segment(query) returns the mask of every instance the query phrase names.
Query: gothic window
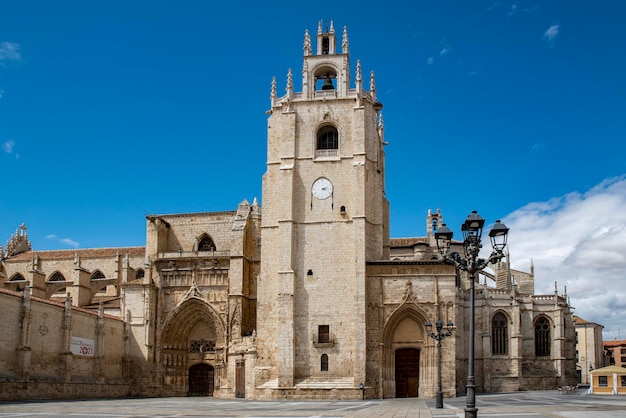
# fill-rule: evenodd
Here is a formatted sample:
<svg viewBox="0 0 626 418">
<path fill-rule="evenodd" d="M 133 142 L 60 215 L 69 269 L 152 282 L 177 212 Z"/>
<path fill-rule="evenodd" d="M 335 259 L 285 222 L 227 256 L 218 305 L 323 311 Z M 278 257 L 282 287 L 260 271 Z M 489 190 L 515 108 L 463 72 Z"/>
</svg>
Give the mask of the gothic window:
<svg viewBox="0 0 626 418">
<path fill-rule="evenodd" d="M 328 125 L 323 127 L 318 131 L 317 136 L 317 146 L 318 156 L 320 151 L 326 151 L 325 155 L 331 155 L 327 150 L 338 150 L 338 133 L 337 129 L 333 126 Z M 336 152 L 331 154 L 336 156 Z"/>
<path fill-rule="evenodd" d="M 323 371 L 328 371 L 329 364 L 328 363 L 328 356 L 327 354 L 323 354 L 321 355 L 320 364 L 320 370 Z"/>
<path fill-rule="evenodd" d="M 213 241 L 208 235 L 204 235 L 200 240 L 198 244 L 198 251 L 216 251 L 216 247 Z"/>
<path fill-rule="evenodd" d="M 507 330 L 507 317 L 501 312 L 497 312 L 494 316 L 492 320 L 492 354 L 497 355 L 502 355 L 507 354 L 508 331 Z"/>
<path fill-rule="evenodd" d="M 540 356 L 550 356 L 551 341 L 550 336 L 550 324 L 547 318 L 541 316 L 535 323 L 535 355 L 539 357 Z"/>
<path fill-rule="evenodd" d="M 91 280 L 105 279 L 105 276 L 101 271 L 97 270 L 91 275 Z"/>
<path fill-rule="evenodd" d="M 67 281 L 66 280 L 63 274 L 57 271 L 52 274 L 49 279 L 49 282 L 63 281 Z"/>
<path fill-rule="evenodd" d="M 198 353 L 215 352 L 215 342 L 203 339 L 199 340 L 192 340 L 190 343 L 190 352 L 194 353 Z"/>
<path fill-rule="evenodd" d="M 144 278 L 145 273 L 143 269 L 139 269 L 136 271 L 135 278 L 136 279 L 140 279 Z"/>
<path fill-rule="evenodd" d="M 16 273 L 11 279 L 11 281 L 23 281 L 26 279 L 20 273 Z"/>
<path fill-rule="evenodd" d="M 330 341 L 330 332 L 329 325 L 319 325 L 318 328 L 318 343 L 329 343 Z"/>
</svg>

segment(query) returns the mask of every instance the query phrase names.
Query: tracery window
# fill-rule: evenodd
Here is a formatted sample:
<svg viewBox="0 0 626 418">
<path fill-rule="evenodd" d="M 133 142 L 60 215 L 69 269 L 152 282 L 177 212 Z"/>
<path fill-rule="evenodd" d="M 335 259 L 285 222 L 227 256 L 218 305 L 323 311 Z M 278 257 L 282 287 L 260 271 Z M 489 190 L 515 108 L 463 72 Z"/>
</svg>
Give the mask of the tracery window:
<svg viewBox="0 0 626 418">
<path fill-rule="evenodd" d="M 19 273 L 16 273 L 11 279 L 11 281 L 24 281 L 25 279 L 23 275 Z"/>
<path fill-rule="evenodd" d="M 198 244 L 198 251 L 216 251 L 216 247 L 213 241 L 208 235 L 204 235 L 201 239 Z"/>
<path fill-rule="evenodd" d="M 328 361 L 328 356 L 327 354 L 323 354 L 321 355 L 320 364 L 320 370 L 323 371 L 328 371 L 329 364 Z"/>
<path fill-rule="evenodd" d="M 66 280 L 63 274 L 57 271 L 50 276 L 49 280 L 50 282 L 61 281 L 66 281 Z"/>
<path fill-rule="evenodd" d="M 328 125 L 323 127 L 318 131 L 317 136 L 317 150 L 338 150 L 338 133 L 337 129 L 333 126 Z"/>
<path fill-rule="evenodd" d="M 190 352 L 195 353 L 202 353 L 211 352 L 215 351 L 215 342 L 203 339 L 199 340 L 192 340 L 190 343 Z"/>
<path fill-rule="evenodd" d="M 136 279 L 140 279 L 144 278 L 145 274 L 144 270 L 143 269 L 139 269 L 136 271 L 135 278 Z"/>
<path fill-rule="evenodd" d="M 105 279 L 105 276 L 101 271 L 97 270 L 91 275 L 91 280 Z"/>
<path fill-rule="evenodd" d="M 502 312 L 497 312 L 494 316 L 492 320 L 492 354 L 497 355 L 502 355 L 507 354 L 508 347 L 507 346 L 508 339 L 507 318 Z"/>
<path fill-rule="evenodd" d="M 550 356 L 551 347 L 550 328 L 550 324 L 547 318 L 541 316 L 535 323 L 535 355 L 539 357 L 540 356 Z"/>
</svg>

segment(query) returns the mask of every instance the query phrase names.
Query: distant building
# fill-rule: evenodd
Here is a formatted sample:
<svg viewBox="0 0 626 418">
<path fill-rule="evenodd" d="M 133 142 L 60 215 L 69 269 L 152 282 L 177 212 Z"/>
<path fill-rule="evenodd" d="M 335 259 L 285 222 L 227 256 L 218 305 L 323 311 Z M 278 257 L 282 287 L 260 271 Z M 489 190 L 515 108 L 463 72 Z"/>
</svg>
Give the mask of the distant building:
<svg viewBox="0 0 626 418">
<path fill-rule="evenodd" d="M 590 374 L 592 382 L 588 391 L 589 393 L 598 394 L 626 395 L 626 368 L 613 365 L 591 371 Z"/>
<path fill-rule="evenodd" d="M 589 372 L 604 366 L 603 359 L 604 358 L 603 351 L 602 334 L 603 326 L 592 322 L 587 321 L 573 314 L 573 318 L 576 330 L 576 371 L 578 383 L 586 385 L 591 384 Z"/>
<path fill-rule="evenodd" d="M 0 325 L 0 398 L 99 396 L 123 393 L 128 396 L 170 396 L 205 395 L 227 398 L 350 399 L 408 397 L 434 397 L 437 390 L 437 343 L 426 333 L 426 322 L 454 322 L 453 334 L 442 343 L 443 395 L 453 396 L 466 391 L 470 299 L 468 275 L 439 260 L 434 233 L 444 220 L 439 210 L 426 213 L 427 234 L 423 237 L 390 239 L 389 204 L 386 195 L 384 125 L 373 73 L 364 73 L 358 60 L 352 78 L 347 29 L 338 38 L 332 23 L 326 29 L 320 24 L 313 38 L 305 31 L 302 70 L 287 72 L 286 93 L 279 97 L 275 79 L 272 83 L 268 113 L 266 171 L 262 179 L 264 203 L 242 201 L 235 210 L 223 212 L 151 215 L 146 217 L 146 247 L 32 251 L 24 226 L 9 241 L 0 266 L 2 321 Z M 512 270 L 509 255 L 491 271 L 482 271 L 476 286 L 475 382 L 478 393 L 555 388 L 576 383 L 575 328 L 567 294 L 534 294 L 534 273 Z M 405 181 L 437 181 L 433 178 L 414 177 L 407 166 Z M 441 144 L 425 143 L 423 159 Z M 301 79 L 302 91 L 294 91 L 294 73 Z M 453 251 L 463 252 L 462 242 L 453 241 Z M 166 197 L 185 199 L 174 191 Z"/>
<path fill-rule="evenodd" d="M 620 367 L 626 367 L 626 340 L 610 340 L 603 343 L 608 362 L 607 365 L 612 365 Z"/>
</svg>

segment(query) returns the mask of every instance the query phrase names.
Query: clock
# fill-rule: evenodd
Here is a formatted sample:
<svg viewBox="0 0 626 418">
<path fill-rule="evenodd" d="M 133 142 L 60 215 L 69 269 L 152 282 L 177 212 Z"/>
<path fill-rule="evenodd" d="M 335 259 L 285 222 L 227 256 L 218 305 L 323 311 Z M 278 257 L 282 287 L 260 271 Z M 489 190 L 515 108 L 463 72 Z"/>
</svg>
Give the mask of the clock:
<svg viewBox="0 0 626 418">
<path fill-rule="evenodd" d="M 323 200 L 328 198 L 332 195 L 333 191 L 333 187 L 332 183 L 328 179 L 324 177 L 320 177 L 313 183 L 312 188 L 312 192 L 313 196 L 319 199 Z"/>
</svg>

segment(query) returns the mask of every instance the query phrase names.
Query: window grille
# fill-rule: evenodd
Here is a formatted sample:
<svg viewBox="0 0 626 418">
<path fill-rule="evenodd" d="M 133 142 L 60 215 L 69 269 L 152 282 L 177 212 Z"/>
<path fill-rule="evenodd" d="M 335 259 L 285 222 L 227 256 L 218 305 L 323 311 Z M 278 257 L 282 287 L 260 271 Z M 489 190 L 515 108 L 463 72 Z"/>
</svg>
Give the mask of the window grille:
<svg viewBox="0 0 626 418">
<path fill-rule="evenodd" d="M 317 139 L 317 150 L 334 150 L 338 149 L 338 133 L 337 129 L 333 126 L 326 126 L 321 128 L 318 132 Z"/>
<path fill-rule="evenodd" d="M 323 354 L 321 355 L 320 364 L 320 370 L 323 371 L 328 371 L 329 367 L 328 359 L 328 355 L 327 354 Z"/>
</svg>

